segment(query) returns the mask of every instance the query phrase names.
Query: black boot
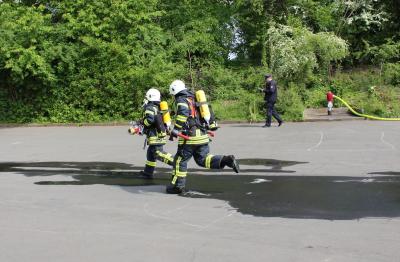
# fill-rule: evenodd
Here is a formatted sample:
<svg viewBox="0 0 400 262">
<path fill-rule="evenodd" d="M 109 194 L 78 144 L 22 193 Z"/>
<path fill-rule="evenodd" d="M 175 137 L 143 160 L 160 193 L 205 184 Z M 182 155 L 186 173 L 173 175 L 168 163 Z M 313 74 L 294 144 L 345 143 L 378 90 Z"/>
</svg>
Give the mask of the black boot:
<svg viewBox="0 0 400 262">
<path fill-rule="evenodd" d="M 221 163 L 221 166 L 222 168 L 226 166 L 230 167 L 237 173 L 241 172 L 240 171 L 239 163 L 238 163 L 233 155 L 229 155 L 227 156 L 223 156 Z"/>
<path fill-rule="evenodd" d="M 167 185 L 166 190 L 167 193 L 170 194 L 179 194 L 184 193 L 184 188 L 181 188 L 171 184 L 169 185 Z"/>
<path fill-rule="evenodd" d="M 154 178 L 153 174 L 149 174 L 144 172 L 145 171 L 140 171 L 139 173 L 139 177 L 145 179 L 152 179 Z"/>
<path fill-rule="evenodd" d="M 264 126 L 262 126 L 263 128 L 270 127 L 271 127 L 271 119 L 270 119 L 267 117 L 266 121 Z"/>
<path fill-rule="evenodd" d="M 185 189 L 186 179 L 185 177 L 180 177 L 176 180 L 175 184 L 170 183 L 172 184 L 167 185 L 166 190 L 167 193 L 172 194 L 178 194 L 185 193 Z"/>
</svg>

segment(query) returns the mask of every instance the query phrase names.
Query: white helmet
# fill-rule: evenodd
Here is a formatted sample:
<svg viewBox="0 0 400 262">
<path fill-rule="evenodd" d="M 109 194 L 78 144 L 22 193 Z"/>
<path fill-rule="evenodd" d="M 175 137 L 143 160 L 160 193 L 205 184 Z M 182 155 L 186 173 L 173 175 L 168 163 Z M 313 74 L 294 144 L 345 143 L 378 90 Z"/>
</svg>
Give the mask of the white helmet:
<svg viewBox="0 0 400 262">
<path fill-rule="evenodd" d="M 146 96 L 146 100 L 151 101 L 159 102 L 161 98 L 160 92 L 156 89 L 154 88 L 149 89 L 146 93 L 145 98 Z"/>
<path fill-rule="evenodd" d="M 171 95 L 175 95 L 182 91 L 186 89 L 184 82 L 180 80 L 174 80 L 171 84 L 169 88 L 169 92 Z"/>
</svg>

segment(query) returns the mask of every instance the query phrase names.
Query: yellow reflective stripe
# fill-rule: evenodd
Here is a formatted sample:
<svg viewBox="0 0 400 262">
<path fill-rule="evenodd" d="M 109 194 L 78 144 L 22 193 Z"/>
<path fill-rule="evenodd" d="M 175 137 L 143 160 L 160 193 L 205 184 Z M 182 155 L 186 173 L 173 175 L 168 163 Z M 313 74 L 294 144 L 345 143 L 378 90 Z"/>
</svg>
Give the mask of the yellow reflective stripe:
<svg viewBox="0 0 400 262">
<path fill-rule="evenodd" d="M 178 108 L 180 106 L 182 106 L 188 108 L 190 107 L 185 103 L 177 103 Z"/>
<path fill-rule="evenodd" d="M 176 118 L 177 121 L 186 122 L 187 118 L 186 116 L 178 115 Z"/>
<path fill-rule="evenodd" d="M 160 139 L 157 137 L 148 137 L 148 139 L 147 137 L 148 141 L 155 141 Z"/>
<path fill-rule="evenodd" d="M 160 158 L 162 158 L 164 163 L 168 163 L 170 161 L 172 162 L 173 160 L 172 155 L 169 153 L 167 153 L 165 154 L 157 150 L 156 152 L 157 156 L 158 154 Z"/>
<path fill-rule="evenodd" d="M 158 156 L 163 157 L 164 157 L 164 154 L 161 152 L 157 150 L 156 153 Z"/>
<path fill-rule="evenodd" d="M 176 165 L 175 176 L 180 176 L 181 171 L 180 173 L 179 169 L 179 166 L 182 159 L 182 158 L 183 157 L 179 156 L 176 162 Z"/>
<path fill-rule="evenodd" d="M 175 164 L 175 170 L 173 172 L 173 178 L 171 183 L 174 184 L 175 184 L 178 177 L 186 177 L 187 173 L 188 172 L 180 172 L 179 169 L 179 165 L 182 159 L 182 157 L 178 156 L 177 160 Z"/>
<path fill-rule="evenodd" d="M 176 123 L 175 122 L 175 126 L 179 128 L 182 128 L 182 126 Z"/>
<path fill-rule="evenodd" d="M 199 140 L 192 141 L 192 139 L 188 140 L 185 140 L 180 138 L 178 141 L 179 146 L 180 145 L 184 144 L 191 145 L 204 144 L 209 143 L 209 138 L 206 138 Z"/>
<path fill-rule="evenodd" d="M 151 137 L 147 139 L 147 140 L 151 142 L 154 141 L 161 141 L 165 140 L 165 137 L 160 138 L 156 137 Z"/>
<path fill-rule="evenodd" d="M 145 114 L 149 114 L 154 115 L 155 113 L 153 111 L 147 110 L 146 109 Z"/>
<path fill-rule="evenodd" d="M 175 174 L 175 172 L 173 172 L 174 176 L 173 174 L 173 180 L 172 178 L 171 184 L 175 185 L 177 178 L 178 178 Z"/>
<path fill-rule="evenodd" d="M 144 125 L 146 126 L 150 126 L 151 125 L 146 118 L 144 121 Z"/>
<path fill-rule="evenodd" d="M 149 166 L 156 167 L 156 162 L 148 161 L 146 161 L 145 164 Z"/>
<path fill-rule="evenodd" d="M 158 137 L 161 138 L 165 137 L 167 135 L 166 132 L 160 132 L 159 134 L 158 132 Z"/>
<path fill-rule="evenodd" d="M 147 141 L 149 145 L 156 144 L 166 144 L 166 139 L 165 137 L 161 138 L 155 137 L 149 137 L 148 136 Z"/>
<path fill-rule="evenodd" d="M 165 145 L 166 144 L 166 140 L 164 139 L 165 140 L 154 141 L 148 142 L 148 145 Z"/>
<path fill-rule="evenodd" d="M 175 176 L 180 177 L 186 177 L 187 173 L 188 172 L 175 172 Z"/>
<path fill-rule="evenodd" d="M 207 139 L 209 138 L 208 135 L 201 135 L 199 136 L 190 136 L 190 140 L 193 141 L 201 140 L 203 139 Z"/>
<path fill-rule="evenodd" d="M 167 163 L 168 161 L 172 162 L 173 160 L 172 154 L 168 153 L 165 155 L 165 157 L 166 161 L 163 162 Z"/>
<path fill-rule="evenodd" d="M 207 168 L 211 168 L 211 161 L 213 156 L 214 155 L 208 154 L 205 161 L 205 167 Z"/>
<path fill-rule="evenodd" d="M 196 137 L 202 136 L 201 135 L 201 130 L 200 129 L 196 129 Z"/>
</svg>

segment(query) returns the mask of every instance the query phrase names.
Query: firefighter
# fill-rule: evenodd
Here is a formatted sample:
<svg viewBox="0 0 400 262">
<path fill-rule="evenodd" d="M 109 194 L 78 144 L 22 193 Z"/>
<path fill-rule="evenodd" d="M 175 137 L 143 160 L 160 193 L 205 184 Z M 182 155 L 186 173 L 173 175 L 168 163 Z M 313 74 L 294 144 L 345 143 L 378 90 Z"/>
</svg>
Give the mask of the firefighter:
<svg viewBox="0 0 400 262">
<path fill-rule="evenodd" d="M 148 147 L 146 155 L 147 159 L 144 170 L 140 172 L 140 176 L 147 179 L 152 179 L 156 165 L 156 159 L 172 166 L 173 160 L 173 156 L 163 150 L 163 147 L 166 143 L 166 129 L 164 124 L 162 120 L 162 116 L 160 110 L 160 102 L 161 96 L 159 91 L 154 88 L 150 88 L 147 92 L 145 96 L 144 104 L 143 109 L 144 109 L 143 118 L 142 122 L 144 127 L 143 133 L 148 137 L 146 138 Z"/>
<path fill-rule="evenodd" d="M 239 173 L 239 165 L 234 156 L 232 155 L 225 156 L 221 155 L 212 155 L 209 151 L 209 138 L 207 132 L 208 126 L 202 123 L 200 113 L 196 103 L 194 94 L 187 89 L 183 81 L 179 80 L 174 80 L 170 86 L 170 94 L 174 96 L 177 108 L 175 123 L 171 135 L 175 136 L 180 133 L 187 135 L 189 139 L 178 138 L 178 149 L 174 158 L 172 176 L 170 184 L 166 188 L 167 193 L 176 194 L 184 192 L 187 172 L 187 164 L 193 155 L 196 163 L 200 166 L 211 169 L 222 169 L 226 166 L 230 167 L 237 173 Z"/>
</svg>

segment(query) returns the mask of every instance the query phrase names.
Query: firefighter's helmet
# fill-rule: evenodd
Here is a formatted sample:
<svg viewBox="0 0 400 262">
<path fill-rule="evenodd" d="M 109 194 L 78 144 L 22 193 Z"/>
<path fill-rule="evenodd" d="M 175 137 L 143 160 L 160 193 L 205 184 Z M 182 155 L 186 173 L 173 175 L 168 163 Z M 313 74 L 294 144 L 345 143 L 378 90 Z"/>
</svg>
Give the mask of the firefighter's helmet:
<svg viewBox="0 0 400 262">
<path fill-rule="evenodd" d="M 174 80 L 171 84 L 169 90 L 169 91 L 171 95 L 175 95 L 182 91 L 186 89 L 185 83 L 183 81 L 179 80 Z"/>
<path fill-rule="evenodd" d="M 146 93 L 145 98 L 146 96 L 146 100 L 154 102 L 159 102 L 161 98 L 160 92 L 156 89 L 154 88 L 149 89 Z"/>
</svg>

